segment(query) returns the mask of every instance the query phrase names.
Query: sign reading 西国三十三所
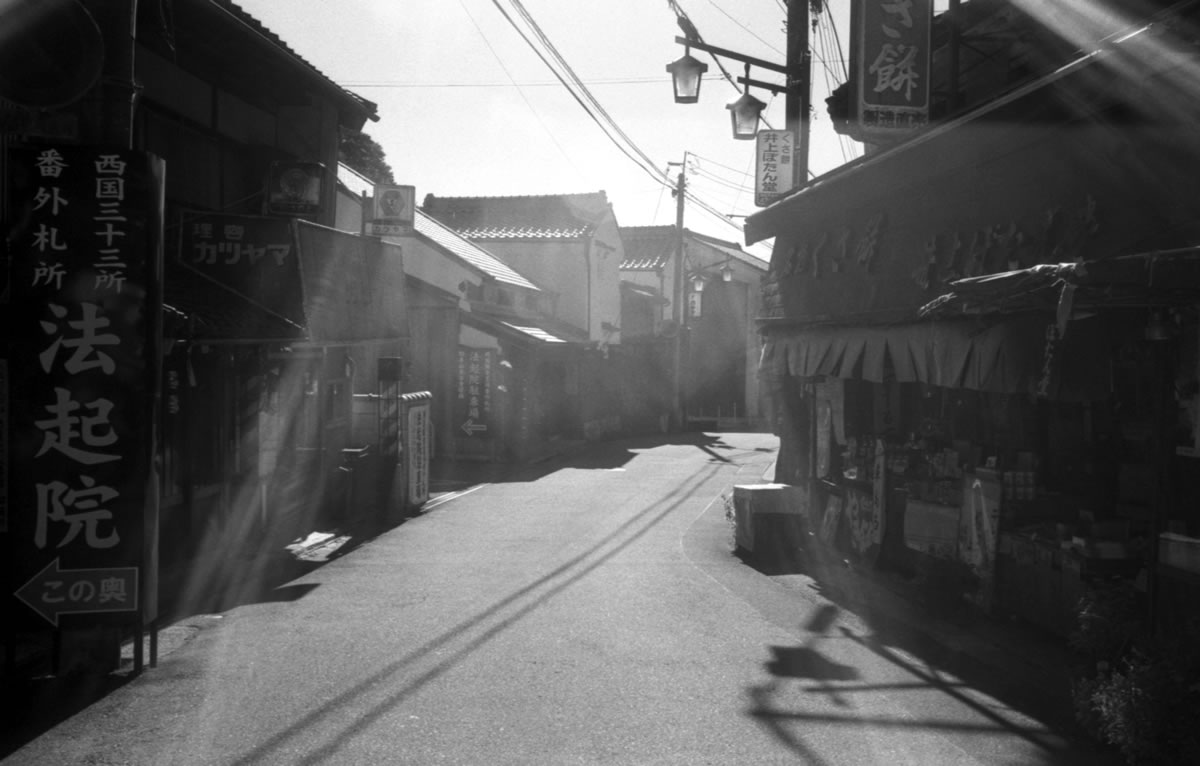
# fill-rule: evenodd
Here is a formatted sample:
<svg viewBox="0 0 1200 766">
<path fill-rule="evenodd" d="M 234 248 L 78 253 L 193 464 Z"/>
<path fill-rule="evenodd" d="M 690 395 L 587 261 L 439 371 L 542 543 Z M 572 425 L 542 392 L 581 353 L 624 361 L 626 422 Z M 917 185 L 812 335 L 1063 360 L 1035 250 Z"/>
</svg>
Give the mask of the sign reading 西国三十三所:
<svg viewBox="0 0 1200 766">
<path fill-rule="evenodd" d="M 886 138 L 922 127 L 928 123 L 930 99 L 932 0 L 864 0 L 852 5 L 852 61 L 854 101 L 851 116 L 864 135 Z"/>
<path fill-rule="evenodd" d="M 55 626 L 154 619 L 152 552 L 157 505 L 152 474 L 161 325 L 162 212 L 164 163 L 152 155 L 120 149 L 65 145 L 17 147 L 10 150 L 10 259 L 11 299 L 2 308 L 8 333 L 8 438 L 7 525 L 0 528 L 6 594 L 0 618 L 12 626 L 46 621 Z"/>
</svg>

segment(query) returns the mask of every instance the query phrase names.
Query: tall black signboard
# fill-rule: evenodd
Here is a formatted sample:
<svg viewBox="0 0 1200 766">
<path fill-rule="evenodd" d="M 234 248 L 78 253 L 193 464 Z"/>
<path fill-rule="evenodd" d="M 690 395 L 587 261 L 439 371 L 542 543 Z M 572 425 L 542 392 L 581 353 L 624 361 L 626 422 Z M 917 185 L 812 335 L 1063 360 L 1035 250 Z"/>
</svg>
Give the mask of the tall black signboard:
<svg viewBox="0 0 1200 766">
<path fill-rule="evenodd" d="M 153 474 L 160 351 L 163 180 L 164 164 L 153 155 L 125 150 L 72 146 L 41 146 L 10 149 L 10 200 L 7 256 L 11 291 L 2 309 L 7 375 L 7 467 L 0 529 L 3 575 L 0 620 L 8 626 L 83 627 L 106 623 L 137 624 L 156 619 L 156 558 L 157 490 Z"/>
</svg>

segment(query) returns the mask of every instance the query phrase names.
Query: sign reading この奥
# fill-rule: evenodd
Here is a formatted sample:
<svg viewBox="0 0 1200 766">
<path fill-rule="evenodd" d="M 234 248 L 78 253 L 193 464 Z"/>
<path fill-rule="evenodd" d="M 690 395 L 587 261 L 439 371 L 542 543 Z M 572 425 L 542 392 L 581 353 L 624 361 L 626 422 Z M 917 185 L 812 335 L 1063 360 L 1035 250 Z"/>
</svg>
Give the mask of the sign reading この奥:
<svg viewBox="0 0 1200 766">
<path fill-rule="evenodd" d="M 58 627 L 61 618 L 80 620 L 154 618 L 153 575 L 144 564 L 150 557 L 158 498 L 152 489 L 161 305 L 163 162 L 153 155 L 118 149 L 72 146 L 42 146 L 10 149 L 10 250 L 11 299 L 2 308 L 7 329 L 9 470 L 7 485 L 7 525 L 0 529 L 6 594 L 0 618 L 14 625 L 41 618 Z"/>
</svg>

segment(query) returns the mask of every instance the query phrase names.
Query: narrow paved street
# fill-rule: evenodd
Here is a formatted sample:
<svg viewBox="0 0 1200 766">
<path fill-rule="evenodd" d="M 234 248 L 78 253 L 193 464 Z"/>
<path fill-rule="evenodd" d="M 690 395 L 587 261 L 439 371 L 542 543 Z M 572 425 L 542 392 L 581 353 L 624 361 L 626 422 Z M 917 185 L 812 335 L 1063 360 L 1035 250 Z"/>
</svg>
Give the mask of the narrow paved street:
<svg viewBox="0 0 1200 766">
<path fill-rule="evenodd" d="M 731 532 L 723 499 L 737 483 L 761 483 L 778 440 L 762 433 L 683 436 L 675 443 L 628 441 L 605 444 L 439 502 L 423 514 L 274 592 L 274 599 L 227 611 L 154 668 L 5 759 L 14 764 L 736 764 L 1036 764 L 1097 762 L 1042 724 L 913 656 L 875 641 L 865 622 L 803 589 L 784 587 L 730 555 Z"/>
</svg>

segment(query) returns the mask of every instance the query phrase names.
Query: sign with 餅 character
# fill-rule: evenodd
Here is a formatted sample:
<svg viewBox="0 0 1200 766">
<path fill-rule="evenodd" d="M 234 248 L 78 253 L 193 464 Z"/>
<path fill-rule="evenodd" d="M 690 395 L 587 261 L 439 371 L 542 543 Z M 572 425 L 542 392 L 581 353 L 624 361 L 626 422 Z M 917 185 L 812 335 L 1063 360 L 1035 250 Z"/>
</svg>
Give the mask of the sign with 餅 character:
<svg viewBox="0 0 1200 766">
<path fill-rule="evenodd" d="M 887 140 L 928 124 L 930 99 L 932 0 L 864 0 L 852 5 L 852 73 L 854 97 L 852 119 L 858 122 L 862 135 Z"/>
<path fill-rule="evenodd" d="M 8 624 L 88 625 L 101 621 L 130 623 L 155 619 L 157 493 L 153 477 L 161 331 L 163 163 L 152 155 L 124 150 L 64 145 L 14 148 L 9 152 L 10 183 L 10 301 L 1 308 L 6 329 L 8 451 L 7 524 L 0 528 L 5 595 L 0 618 Z"/>
</svg>

